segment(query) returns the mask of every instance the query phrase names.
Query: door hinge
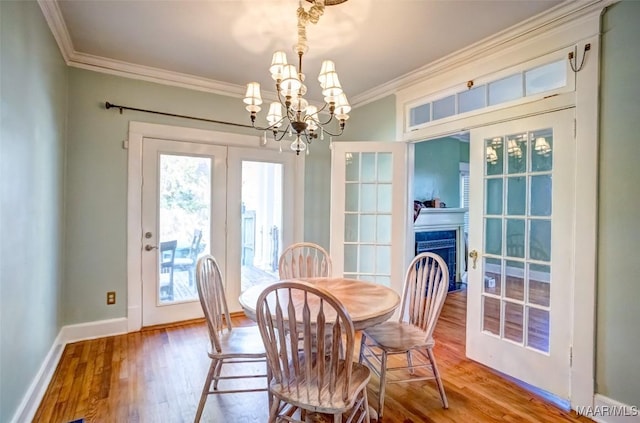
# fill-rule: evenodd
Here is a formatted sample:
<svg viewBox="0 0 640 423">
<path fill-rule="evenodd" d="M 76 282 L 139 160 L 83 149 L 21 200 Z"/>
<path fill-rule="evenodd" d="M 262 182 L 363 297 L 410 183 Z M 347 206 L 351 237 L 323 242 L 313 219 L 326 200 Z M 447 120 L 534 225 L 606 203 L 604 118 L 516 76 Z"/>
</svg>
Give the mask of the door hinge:
<svg viewBox="0 0 640 423">
<path fill-rule="evenodd" d="M 574 118 L 573 127 L 573 137 L 575 141 L 577 134 L 577 119 Z"/>
<path fill-rule="evenodd" d="M 570 346 L 569 351 L 569 355 L 570 367 L 572 367 L 573 359 L 573 350 L 572 346 Z"/>
<path fill-rule="evenodd" d="M 123 140 L 122 143 L 122 148 L 126 150 L 127 148 L 128 150 L 129 145 L 129 141 L 127 140 Z"/>
</svg>

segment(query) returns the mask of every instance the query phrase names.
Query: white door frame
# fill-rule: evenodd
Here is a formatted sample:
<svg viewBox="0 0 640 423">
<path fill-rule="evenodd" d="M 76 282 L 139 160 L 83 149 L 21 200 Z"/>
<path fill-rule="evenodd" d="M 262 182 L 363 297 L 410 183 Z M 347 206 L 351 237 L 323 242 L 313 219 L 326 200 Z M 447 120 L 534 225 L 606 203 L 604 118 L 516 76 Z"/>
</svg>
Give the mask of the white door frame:
<svg viewBox="0 0 640 423">
<path fill-rule="evenodd" d="M 128 333 L 140 330 L 142 326 L 142 285 L 141 276 L 143 236 L 142 231 L 142 150 L 144 138 L 158 138 L 178 141 L 242 147 L 263 148 L 267 150 L 278 150 L 278 144 L 274 142 L 264 145 L 261 141 L 261 137 L 175 126 L 132 121 L 129 125 L 128 138 L 124 145 L 128 150 L 127 207 L 127 323 Z M 297 156 L 295 162 L 295 196 L 294 209 L 296 217 L 304 215 L 304 156 Z M 294 232 L 294 239 L 302 239 L 303 229 L 303 218 L 296 218 L 293 224 Z M 287 149 L 281 154 L 295 154 Z"/>
</svg>

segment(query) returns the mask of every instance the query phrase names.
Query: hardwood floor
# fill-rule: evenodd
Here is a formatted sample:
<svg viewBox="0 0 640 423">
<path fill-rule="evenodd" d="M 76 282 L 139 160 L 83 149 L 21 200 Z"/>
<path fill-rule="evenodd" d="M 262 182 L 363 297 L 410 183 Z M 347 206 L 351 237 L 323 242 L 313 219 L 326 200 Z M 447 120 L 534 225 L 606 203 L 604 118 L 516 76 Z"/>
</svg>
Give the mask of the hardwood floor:
<svg viewBox="0 0 640 423">
<path fill-rule="evenodd" d="M 204 322 L 191 322 L 187 324 L 151 329 L 129 334 L 86 341 L 68 345 L 33 422 L 65 423 L 82 418 L 87 422 L 192 422 L 209 362 L 206 352 L 208 339 Z M 578 416 L 573 412 L 565 412 L 491 370 L 465 358 L 465 334 L 466 292 L 450 293 L 436 330 L 435 354 L 443 379 L 450 407 L 443 410 L 434 381 L 387 385 L 384 422 L 396 423 L 449 422 L 590 422 L 588 418 Z M 265 392 L 209 396 L 202 422 L 237 423 L 266 422 L 267 398 Z M 377 404 L 377 379 L 369 384 L 369 402 Z M 254 323 L 245 318 L 237 316 L 233 324 L 248 325 Z"/>
</svg>

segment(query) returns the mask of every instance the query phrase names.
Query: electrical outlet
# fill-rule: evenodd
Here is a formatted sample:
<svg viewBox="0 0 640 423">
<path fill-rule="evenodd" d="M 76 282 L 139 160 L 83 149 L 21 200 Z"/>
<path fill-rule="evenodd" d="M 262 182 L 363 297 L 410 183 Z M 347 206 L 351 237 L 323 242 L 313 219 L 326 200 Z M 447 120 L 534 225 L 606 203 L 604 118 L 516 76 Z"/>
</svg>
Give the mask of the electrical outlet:
<svg viewBox="0 0 640 423">
<path fill-rule="evenodd" d="M 107 293 L 107 299 L 106 301 L 107 305 L 112 305 L 116 303 L 116 292 L 114 291 L 110 291 L 108 292 Z"/>
</svg>

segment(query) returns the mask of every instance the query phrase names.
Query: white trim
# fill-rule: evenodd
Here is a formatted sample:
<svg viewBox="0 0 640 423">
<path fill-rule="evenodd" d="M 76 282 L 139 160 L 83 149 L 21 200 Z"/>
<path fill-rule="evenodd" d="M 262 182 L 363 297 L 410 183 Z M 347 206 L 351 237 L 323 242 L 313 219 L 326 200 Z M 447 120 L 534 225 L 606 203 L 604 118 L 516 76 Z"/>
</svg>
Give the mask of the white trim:
<svg viewBox="0 0 640 423">
<path fill-rule="evenodd" d="M 128 331 L 127 318 L 123 317 L 124 318 L 117 318 L 78 324 L 64 326 L 61 330 L 59 336 L 62 343 L 66 344 L 81 341 L 117 335 L 126 334 Z"/>
<path fill-rule="evenodd" d="M 15 423 L 27 422 L 32 421 L 42 400 L 59 362 L 65 345 L 62 341 L 60 332 L 54 341 L 41 366 L 24 395 L 10 422 Z"/>
<path fill-rule="evenodd" d="M 590 418 L 599 423 L 640 423 L 640 418 L 639 407 L 628 405 L 599 394 L 595 394 L 593 401 L 593 409 L 594 413 L 584 415 L 589 418 Z M 609 415 L 609 416 L 598 415 L 608 409 L 609 410 L 614 409 L 617 411 L 624 409 L 630 415 L 622 416 Z"/>
<path fill-rule="evenodd" d="M 63 326 L 54 340 L 51 347 L 29 387 L 25 393 L 10 423 L 18 423 L 32 421 L 51 381 L 60 360 L 65 347 L 68 343 L 122 334 L 127 333 L 127 326 L 126 317 L 73 325 Z"/>
<path fill-rule="evenodd" d="M 38 0 L 38 3 L 44 16 L 55 39 L 65 62 L 68 66 L 70 58 L 75 52 L 68 30 L 57 1 L 53 0 Z"/>
<path fill-rule="evenodd" d="M 268 138 L 266 146 L 262 141 L 262 136 L 231 133 L 168 125 L 131 121 L 129 125 L 128 148 L 127 210 L 127 303 L 128 331 L 133 332 L 142 329 L 142 284 L 141 280 L 142 258 L 142 188 L 139 183 L 142 179 L 142 147 L 144 138 L 153 138 L 220 145 L 232 147 L 258 147 L 274 151 L 279 148 L 279 142 Z M 294 185 L 296 191 L 294 209 L 297 216 L 303 216 L 304 204 L 304 156 L 296 157 L 296 167 L 294 177 L 296 181 L 303 181 Z M 294 239 L 301 239 L 303 232 L 303 223 L 299 218 L 294 225 Z M 294 154 L 288 147 L 283 149 L 283 154 Z M 129 247 L 134 245 L 140 245 L 136 250 Z"/>
<path fill-rule="evenodd" d="M 398 90 L 449 71 L 469 62 L 521 41 L 525 37 L 530 37 L 535 34 L 555 28 L 596 8 L 603 8 L 617 0 L 592 0 L 588 2 L 567 1 L 540 14 L 435 61 L 365 92 L 352 97 L 351 101 L 353 108 L 362 106 L 394 93 Z M 40 6 L 67 65 L 80 68 L 173 86 L 241 98 L 244 92 L 244 86 L 214 80 L 176 72 L 172 72 L 78 52 L 74 48 L 61 12 L 57 0 L 37 0 Z M 270 93 L 263 93 L 263 97 L 269 97 Z"/>
</svg>

